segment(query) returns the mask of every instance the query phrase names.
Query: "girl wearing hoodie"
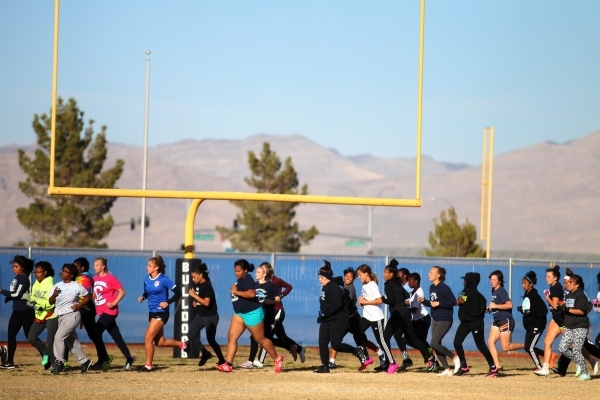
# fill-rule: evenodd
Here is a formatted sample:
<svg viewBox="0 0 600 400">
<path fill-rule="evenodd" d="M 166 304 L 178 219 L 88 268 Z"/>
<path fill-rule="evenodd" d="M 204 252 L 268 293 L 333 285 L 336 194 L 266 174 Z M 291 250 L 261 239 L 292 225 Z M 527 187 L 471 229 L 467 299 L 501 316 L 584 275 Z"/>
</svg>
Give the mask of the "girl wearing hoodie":
<svg viewBox="0 0 600 400">
<path fill-rule="evenodd" d="M 15 367 L 13 360 L 17 345 L 16 336 L 22 328 L 26 338 L 28 336 L 30 328 L 34 321 L 35 317 L 35 313 L 32 307 L 28 303 L 30 295 L 30 286 L 29 277 L 33 268 L 33 261 L 21 255 L 16 255 L 11 262 L 15 277 L 11 282 L 9 290 L 2 289 L 0 291 L 5 297 L 5 303 L 12 301 L 12 313 L 9 320 L 7 332 L 8 340 L 8 348 L 4 346 L 0 346 L 0 355 L 1 359 L 0 368 L 5 369 L 14 369 Z"/>
<path fill-rule="evenodd" d="M 35 347 L 42 356 L 41 364 L 43 365 L 45 370 L 49 369 L 54 361 L 53 345 L 54 341 L 54 336 L 58 327 L 58 321 L 57 317 L 54 313 L 54 305 L 49 303 L 49 299 L 52 287 L 54 286 L 54 270 L 51 264 L 46 261 L 40 261 L 35 264 L 34 272 L 36 280 L 33 286 L 29 304 L 35 309 L 35 320 L 31 327 L 27 338 L 30 344 Z M 39 340 L 39 335 L 47 328 L 47 342 Z"/>
<path fill-rule="evenodd" d="M 537 282 L 536 272 L 530 271 L 522 278 L 522 286 L 525 291 L 523 298 L 523 305 L 517 308 L 523 315 L 523 326 L 526 331 L 524 344 L 524 348 L 531 358 L 534 363 L 536 371 L 540 370 L 542 366 L 539 360 L 539 356 L 544 357 L 544 351 L 535 347 L 545 328 L 547 319 L 546 318 L 548 310 L 543 300 L 537 291 L 534 286 Z"/>
<path fill-rule="evenodd" d="M 457 298 L 457 305 L 459 306 L 458 315 L 460 323 L 457 329 L 454 340 L 454 346 L 460 361 L 461 367 L 453 374 L 457 376 L 463 375 L 469 372 L 469 368 L 467 363 L 462 344 L 470 332 L 478 349 L 482 354 L 488 363 L 489 367 L 489 371 L 486 377 L 492 378 L 496 376 L 498 372 L 491 354 L 485 342 L 484 335 L 484 317 L 486 310 L 486 299 L 477 289 L 480 279 L 480 274 L 475 272 L 468 272 L 463 278 L 464 289 Z"/>
</svg>

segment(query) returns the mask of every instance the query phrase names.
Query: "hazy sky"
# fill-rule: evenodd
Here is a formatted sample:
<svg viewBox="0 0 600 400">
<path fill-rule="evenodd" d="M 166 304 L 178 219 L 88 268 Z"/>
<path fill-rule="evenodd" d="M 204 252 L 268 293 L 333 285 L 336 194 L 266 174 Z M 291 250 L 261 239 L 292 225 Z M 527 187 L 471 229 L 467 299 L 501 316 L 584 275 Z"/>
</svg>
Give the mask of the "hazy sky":
<svg viewBox="0 0 600 400">
<path fill-rule="evenodd" d="M 279 134 L 298 133 L 349 156 L 364 153 L 388 157 L 412 157 L 415 153 L 419 16 L 419 1 L 247 0 L 181 1 L 61 1 L 60 25 L 59 96 L 76 98 L 87 117 L 108 128 L 108 140 L 139 145 L 143 143 L 145 51 L 151 49 L 150 120 L 150 146 L 186 139 L 241 139 L 258 133 Z M 548 140 L 563 142 L 600 130 L 600 1 L 429 1 L 426 10 L 423 152 L 440 161 L 480 163 L 482 155 L 482 133 L 485 126 L 496 127 L 496 154 Z M 33 143 L 36 139 L 31 127 L 33 113 L 49 113 L 51 96 L 53 1 L 2 0 L 0 8 L 0 145 Z"/>
</svg>

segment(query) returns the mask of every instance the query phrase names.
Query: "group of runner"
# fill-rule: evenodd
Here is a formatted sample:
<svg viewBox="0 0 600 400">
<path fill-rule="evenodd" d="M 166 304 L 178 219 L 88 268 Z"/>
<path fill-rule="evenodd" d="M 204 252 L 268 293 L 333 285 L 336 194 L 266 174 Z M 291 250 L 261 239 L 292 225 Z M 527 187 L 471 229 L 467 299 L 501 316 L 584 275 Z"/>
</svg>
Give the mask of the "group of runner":
<svg viewBox="0 0 600 400">
<path fill-rule="evenodd" d="M 351 353 L 359 359 L 361 372 L 374 362 L 368 350 L 378 353 L 379 365 L 374 369 L 391 374 L 406 370 L 414 365 L 407 350 L 407 345 L 420 351 L 426 371 L 437 372 L 438 376 L 459 376 L 470 372 L 462 344 L 470 333 L 489 366 L 487 377 L 496 377 L 502 369 L 496 344 L 499 340 L 503 351 L 525 350 L 532 359 L 536 375 L 548 376 L 552 371 L 564 376 L 570 361 L 575 362 L 577 380 L 590 380 L 585 360 L 589 360 L 594 374 L 598 372 L 600 353 L 600 333 L 594 342 L 588 339 L 590 324 L 587 314 L 593 309 L 600 312 L 597 298 L 590 302 L 583 291 L 585 282 L 568 268 L 562 288 L 558 265 L 545 271 L 548 287 L 541 296 L 535 287 L 537 280 L 535 272 L 530 271 L 522 278 L 523 302 L 516 310 L 523 314 L 524 343 L 512 343 L 511 336 L 514 329 L 513 304 L 504 286 L 504 276 L 498 269 L 489 275 L 492 291 L 489 303 L 479 291 L 480 273 L 470 272 L 462 276 L 464 286 L 457 297 L 445 283 L 446 270 L 439 266 L 432 267 L 427 276 L 431 283 L 428 297 L 421 286 L 421 276 L 399 267 L 395 259 L 384 268 L 384 295 L 380 292 L 377 277 L 368 265 L 346 269 L 341 277 L 335 277 L 330 263 L 326 261 L 317 274 L 321 285 L 318 340 L 321 365 L 314 373 L 329 373 L 336 365 L 337 352 Z M 22 329 L 29 342 L 39 352 L 43 368 L 59 375 L 68 364 L 68 351 L 72 353 L 84 374 L 90 369 L 108 371 L 113 360 L 106 350 L 102 337 L 104 331 L 108 332 L 125 358 L 125 370 L 131 369 L 135 360 L 124 341 L 116 322 L 119 311 L 118 305 L 126 293 L 120 282 L 108 269 L 108 261 L 101 257 L 94 259 L 92 276 L 88 259 L 80 258 L 63 266 L 55 283 L 53 266 L 45 261 L 35 262 L 18 254 L 12 261 L 14 277 L 9 290 L 0 291 L 14 308 L 8 324 L 8 346 L 0 346 L 0 369 L 13 369 L 17 333 Z M 286 349 L 295 360 L 305 361 L 305 348 L 287 336 L 283 324 L 285 317 L 282 299 L 291 292 L 293 286 L 274 275 L 273 267 L 267 261 L 256 267 L 242 258 L 234 263 L 235 283 L 229 288 L 234 312 L 229 327 L 227 349 L 225 356 L 215 338 L 219 319 L 215 293 L 206 263 L 194 264 L 190 272 L 191 286 L 188 293 L 196 312 L 185 341 L 164 338 L 164 327 L 170 318 L 169 306 L 181 297 L 183 290 L 165 275 L 166 266 L 161 255 L 148 259 L 142 295 L 137 298 L 140 303 L 148 300 L 149 322 L 144 339 L 146 359 L 141 372 L 153 372 L 154 347 L 176 347 L 187 353 L 193 345 L 199 352 L 199 367 L 213 357 L 200 341 L 200 333 L 204 328 L 209 345 L 217 358 L 216 369 L 223 372 L 233 372 L 238 340 L 247 328 L 251 335 L 249 359 L 238 366 L 245 369 L 263 368 L 267 354 L 272 358 L 275 372 L 282 372 L 283 360 L 275 347 Z M 78 326 L 83 326 L 96 349 L 97 359 L 95 363 L 86 357 L 77 336 Z M 441 343 L 453 325 L 454 307 L 458 307 L 459 322 L 453 343 L 456 355 Z M 494 315 L 486 344 L 484 336 L 485 313 Z M 552 344 L 562 334 L 559 349 L 561 355 L 556 366 Z M 393 336 L 402 355 L 402 362 L 394 358 L 390 341 Z M 357 278 L 363 283 L 361 293 L 358 297 L 353 281 Z M 354 346 L 342 342 L 346 333 L 352 333 Z M 545 329 L 544 350 L 535 346 Z M 370 326 L 377 343 L 370 342 L 365 333 Z M 381 307 L 385 303 L 390 312 L 387 321 Z M 29 278 L 32 270 L 36 280 L 31 288 Z M 39 338 L 45 329 L 47 333 L 46 342 Z M 548 310 L 553 318 L 547 323 Z"/>
</svg>

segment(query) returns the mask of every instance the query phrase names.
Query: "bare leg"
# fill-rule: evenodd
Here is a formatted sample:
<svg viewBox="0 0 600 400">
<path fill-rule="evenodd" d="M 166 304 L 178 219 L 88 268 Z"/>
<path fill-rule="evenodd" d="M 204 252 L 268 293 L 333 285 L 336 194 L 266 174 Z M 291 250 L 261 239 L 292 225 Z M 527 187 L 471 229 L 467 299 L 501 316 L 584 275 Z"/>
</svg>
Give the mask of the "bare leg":
<svg viewBox="0 0 600 400">
<path fill-rule="evenodd" d="M 488 340 L 487 344 L 495 364 L 498 369 L 501 365 L 499 361 L 499 357 L 496 345 L 496 342 L 501 338 L 498 326 L 492 326 L 489 332 Z"/>
<path fill-rule="evenodd" d="M 150 322 L 146 332 L 144 342 L 146 354 L 146 365 L 152 365 L 154 352 L 154 344 L 155 338 L 159 338 L 163 336 L 163 327 L 164 325 L 162 321 L 157 319 L 152 319 Z"/>
<path fill-rule="evenodd" d="M 273 359 L 274 361 L 277 360 L 278 356 L 271 340 L 265 337 L 264 332 L 264 326 L 263 322 L 259 323 L 259 324 L 252 327 L 246 327 L 250 332 L 254 338 L 267 352 Z"/>
<path fill-rule="evenodd" d="M 246 328 L 246 326 L 241 317 L 237 315 L 233 315 L 231 321 L 228 333 L 228 340 L 226 356 L 226 361 L 232 363 L 234 358 L 237 351 L 237 341 L 242 334 Z"/>
</svg>

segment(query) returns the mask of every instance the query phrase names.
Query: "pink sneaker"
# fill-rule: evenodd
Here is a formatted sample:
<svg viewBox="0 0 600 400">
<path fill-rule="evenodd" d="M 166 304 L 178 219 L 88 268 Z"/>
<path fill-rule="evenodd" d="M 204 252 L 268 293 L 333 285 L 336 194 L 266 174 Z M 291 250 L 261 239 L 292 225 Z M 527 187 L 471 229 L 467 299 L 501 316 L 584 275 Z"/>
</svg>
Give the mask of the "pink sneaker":
<svg viewBox="0 0 600 400">
<path fill-rule="evenodd" d="M 362 371 L 368 366 L 373 363 L 373 359 L 370 357 L 365 360 L 365 361 L 358 369 L 358 371 Z"/>
<path fill-rule="evenodd" d="M 222 364 L 218 364 L 215 368 L 220 371 L 223 372 L 231 372 L 233 371 L 233 367 L 226 362 Z"/>
<path fill-rule="evenodd" d="M 392 364 L 390 364 L 387 370 L 387 374 L 394 374 L 399 367 L 400 366 L 396 363 Z"/>
<path fill-rule="evenodd" d="M 279 373 L 282 371 L 283 367 L 283 357 L 281 356 L 280 355 L 274 363 L 275 367 L 275 373 Z"/>
</svg>

